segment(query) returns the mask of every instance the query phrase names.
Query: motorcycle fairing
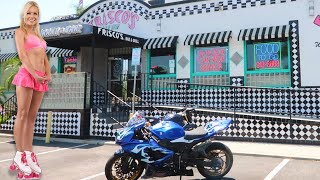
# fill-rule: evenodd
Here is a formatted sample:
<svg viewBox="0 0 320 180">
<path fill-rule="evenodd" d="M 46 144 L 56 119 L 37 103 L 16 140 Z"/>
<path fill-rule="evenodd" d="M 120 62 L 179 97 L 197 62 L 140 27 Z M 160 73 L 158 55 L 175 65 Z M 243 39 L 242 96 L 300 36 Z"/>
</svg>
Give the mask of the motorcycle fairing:
<svg viewBox="0 0 320 180">
<path fill-rule="evenodd" d="M 137 156 L 141 158 L 141 161 L 148 163 L 153 163 L 158 164 L 165 161 L 166 160 L 172 156 L 173 156 L 174 152 L 167 149 L 158 145 L 155 141 L 151 139 L 148 143 L 148 141 L 144 141 L 142 142 L 138 140 L 133 141 L 128 144 L 123 146 L 123 151 L 126 152 L 132 153 Z M 153 153 L 151 152 L 154 152 L 158 154 L 157 156 L 153 156 Z M 160 158 L 159 156 L 160 153 Z"/>
</svg>

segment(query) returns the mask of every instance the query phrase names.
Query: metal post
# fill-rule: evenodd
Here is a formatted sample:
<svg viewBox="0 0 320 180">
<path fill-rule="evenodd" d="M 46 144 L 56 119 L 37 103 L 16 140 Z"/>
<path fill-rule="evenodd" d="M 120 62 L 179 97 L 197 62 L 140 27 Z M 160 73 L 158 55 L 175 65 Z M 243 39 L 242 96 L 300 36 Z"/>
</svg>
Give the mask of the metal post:
<svg viewBox="0 0 320 180">
<path fill-rule="evenodd" d="M 52 119 L 52 111 L 48 111 L 47 128 L 46 126 L 46 136 L 45 143 L 50 143 L 50 135 L 51 131 Z"/>
<path fill-rule="evenodd" d="M 134 111 L 135 109 L 135 96 L 136 92 L 135 94 L 136 88 L 136 83 L 137 69 L 137 65 L 133 66 L 135 67 L 134 73 L 134 77 L 133 92 L 132 107 L 132 113 L 136 112 Z"/>
</svg>

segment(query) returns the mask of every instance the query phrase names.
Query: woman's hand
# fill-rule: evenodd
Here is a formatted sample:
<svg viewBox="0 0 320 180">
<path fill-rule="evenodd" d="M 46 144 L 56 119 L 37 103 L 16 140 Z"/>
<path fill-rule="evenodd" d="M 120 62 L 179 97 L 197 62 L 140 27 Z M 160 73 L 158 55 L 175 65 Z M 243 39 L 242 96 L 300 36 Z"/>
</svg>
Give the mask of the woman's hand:
<svg viewBox="0 0 320 180">
<path fill-rule="evenodd" d="M 52 81 L 52 77 L 50 76 L 43 76 L 43 78 L 44 78 L 46 83 L 51 82 Z"/>
<path fill-rule="evenodd" d="M 37 82 L 41 84 L 45 83 L 46 80 L 45 77 L 42 77 L 36 74 L 35 75 L 34 77 Z"/>
</svg>

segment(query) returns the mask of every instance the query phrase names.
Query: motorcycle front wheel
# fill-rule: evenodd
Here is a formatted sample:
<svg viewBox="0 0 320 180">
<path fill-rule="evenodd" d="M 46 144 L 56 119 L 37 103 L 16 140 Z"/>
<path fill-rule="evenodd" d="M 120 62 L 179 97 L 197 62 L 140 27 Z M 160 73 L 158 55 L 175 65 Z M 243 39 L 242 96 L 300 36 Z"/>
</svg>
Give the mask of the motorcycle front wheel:
<svg viewBox="0 0 320 180">
<path fill-rule="evenodd" d="M 233 155 L 230 149 L 225 145 L 221 143 L 215 142 L 214 142 L 205 149 L 206 155 L 201 165 L 197 165 L 197 168 L 200 174 L 205 177 L 209 179 L 220 179 L 227 174 L 230 170 L 232 166 L 233 162 Z"/>
<path fill-rule="evenodd" d="M 144 165 L 143 164 L 140 160 L 133 157 L 129 155 L 121 154 L 115 154 L 110 158 L 106 164 L 105 169 L 105 175 L 108 180 L 125 180 L 123 179 L 132 180 L 137 180 L 141 175 L 144 169 Z"/>
</svg>

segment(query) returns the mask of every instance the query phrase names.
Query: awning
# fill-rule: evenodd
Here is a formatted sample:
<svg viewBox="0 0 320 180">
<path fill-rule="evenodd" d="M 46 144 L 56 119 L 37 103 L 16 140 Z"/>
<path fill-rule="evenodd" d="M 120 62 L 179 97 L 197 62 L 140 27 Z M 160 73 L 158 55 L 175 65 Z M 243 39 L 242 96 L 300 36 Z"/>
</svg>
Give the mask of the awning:
<svg viewBox="0 0 320 180">
<path fill-rule="evenodd" d="M 6 53 L 4 54 L 0 54 L 0 62 L 3 62 L 9 59 L 14 58 L 19 55 L 17 54 L 19 53 Z"/>
<path fill-rule="evenodd" d="M 185 40 L 184 43 L 184 45 L 201 45 L 212 44 L 223 43 L 227 43 L 229 40 L 231 36 L 232 31 L 224 31 L 220 32 L 217 32 L 205 33 L 188 35 Z"/>
<path fill-rule="evenodd" d="M 177 42 L 178 36 L 170 36 L 166 37 L 152 38 L 151 38 L 146 41 L 143 46 L 143 49 L 151 49 L 164 48 L 175 47 Z"/>
<path fill-rule="evenodd" d="M 289 25 L 283 25 L 281 26 L 275 26 L 258 28 L 244 29 L 240 30 L 240 32 L 238 36 L 238 41 L 243 40 L 258 40 L 273 39 L 277 39 L 284 38 L 289 36 Z"/>
<path fill-rule="evenodd" d="M 63 57 L 74 56 L 74 50 L 65 49 L 59 48 L 55 49 L 51 54 L 51 57 Z"/>
</svg>

